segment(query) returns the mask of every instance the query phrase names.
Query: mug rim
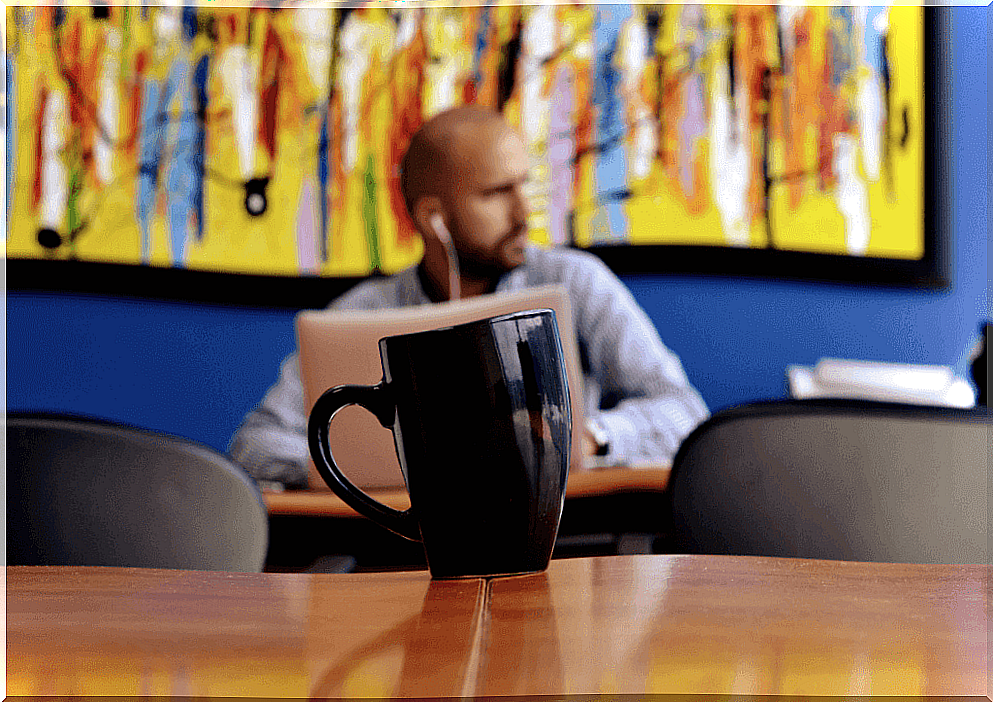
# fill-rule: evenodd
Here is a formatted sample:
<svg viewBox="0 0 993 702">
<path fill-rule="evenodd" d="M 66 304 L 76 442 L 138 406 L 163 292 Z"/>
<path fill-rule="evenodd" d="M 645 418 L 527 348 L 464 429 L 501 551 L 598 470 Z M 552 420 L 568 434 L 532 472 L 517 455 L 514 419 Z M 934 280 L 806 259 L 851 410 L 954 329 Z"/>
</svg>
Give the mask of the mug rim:
<svg viewBox="0 0 993 702">
<path fill-rule="evenodd" d="M 421 331 L 398 334 L 383 337 L 378 341 L 382 343 L 391 339 L 409 338 L 456 330 L 482 325 L 488 325 L 513 319 L 525 319 L 531 317 L 543 316 L 549 312 L 554 319 L 556 317 L 554 309 L 544 307 L 501 314 L 485 318 L 457 324 L 452 324 L 442 327 Z"/>
</svg>

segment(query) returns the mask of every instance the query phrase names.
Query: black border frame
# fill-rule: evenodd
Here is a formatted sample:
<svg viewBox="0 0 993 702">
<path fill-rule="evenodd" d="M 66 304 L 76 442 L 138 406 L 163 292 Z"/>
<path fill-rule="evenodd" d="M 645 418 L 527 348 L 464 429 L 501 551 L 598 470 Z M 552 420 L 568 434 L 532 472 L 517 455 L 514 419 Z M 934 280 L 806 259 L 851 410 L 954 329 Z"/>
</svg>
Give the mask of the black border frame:
<svg viewBox="0 0 993 702">
<path fill-rule="evenodd" d="M 949 39 L 944 8 L 924 7 L 924 210 L 924 257 L 918 260 L 823 254 L 771 249 L 678 245 L 602 245 L 577 248 L 599 256 L 616 274 L 731 276 L 744 278 L 777 279 L 942 290 L 951 284 L 950 205 L 939 207 L 938 202 L 951 203 L 947 174 L 949 123 L 947 108 L 949 92 L 946 47 Z M 140 265 L 34 258 L 6 258 L 6 287 L 9 292 L 70 292 L 256 307 L 321 308 L 366 277 L 269 276 Z"/>
</svg>

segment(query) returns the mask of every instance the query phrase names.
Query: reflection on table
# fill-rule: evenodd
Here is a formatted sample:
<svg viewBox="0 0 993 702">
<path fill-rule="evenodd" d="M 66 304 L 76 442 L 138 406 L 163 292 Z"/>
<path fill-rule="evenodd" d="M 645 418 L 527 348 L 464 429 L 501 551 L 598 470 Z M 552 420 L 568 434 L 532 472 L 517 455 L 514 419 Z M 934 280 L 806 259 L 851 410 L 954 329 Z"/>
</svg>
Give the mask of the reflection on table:
<svg viewBox="0 0 993 702">
<path fill-rule="evenodd" d="M 472 643 L 472 626 L 483 590 L 483 580 L 432 582 L 422 573 L 331 576 L 244 574 L 109 568 L 11 568 L 7 571 L 8 643 L 7 691 L 9 695 L 95 695 L 288 697 L 373 697 L 398 695 L 409 689 L 424 696 L 451 696 L 461 694 Z M 444 641 L 444 649 L 431 646 L 434 635 Z"/>
<path fill-rule="evenodd" d="M 698 693 L 791 695 L 952 695 L 985 694 L 987 663 L 985 598 L 989 573 L 987 567 L 880 564 L 747 557 L 635 556 L 556 561 L 546 574 L 490 581 L 485 673 L 476 690 L 483 695 Z"/>
<path fill-rule="evenodd" d="M 983 566 L 873 564 L 738 557 L 634 556 L 553 561 L 546 574 L 511 578 L 431 581 L 425 572 L 338 575 L 244 574 L 97 568 L 7 568 L 7 686 L 9 695 L 166 695 L 266 697 L 428 697 L 488 695 L 683 693 L 811 695 L 985 695 L 987 687 L 987 612 L 989 569 Z"/>
</svg>

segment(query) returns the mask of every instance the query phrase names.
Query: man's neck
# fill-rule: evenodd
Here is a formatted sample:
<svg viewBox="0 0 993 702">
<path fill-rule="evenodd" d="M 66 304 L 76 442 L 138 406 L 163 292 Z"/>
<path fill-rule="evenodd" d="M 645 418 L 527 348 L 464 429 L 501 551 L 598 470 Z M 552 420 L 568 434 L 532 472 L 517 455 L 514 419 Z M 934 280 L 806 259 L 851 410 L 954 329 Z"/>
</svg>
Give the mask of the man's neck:
<svg viewBox="0 0 993 702">
<path fill-rule="evenodd" d="M 460 276 L 462 297 L 467 298 L 495 292 L 499 282 L 499 278 L 491 279 L 480 279 L 464 276 Z"/>
<path fill-rule="evenodd" d="M 418 275 L 423 289 L 429 300 L 436 303 L 445 301 L 449 299 L 446 293 L 447 281 L 440 280 L 422 264 L 418 268 Z M 460 275 L 461 298 L 469 298 L 494 292 L 499 282 L 499 278 L 479 278 L 471 276 Z"/>
</svg>

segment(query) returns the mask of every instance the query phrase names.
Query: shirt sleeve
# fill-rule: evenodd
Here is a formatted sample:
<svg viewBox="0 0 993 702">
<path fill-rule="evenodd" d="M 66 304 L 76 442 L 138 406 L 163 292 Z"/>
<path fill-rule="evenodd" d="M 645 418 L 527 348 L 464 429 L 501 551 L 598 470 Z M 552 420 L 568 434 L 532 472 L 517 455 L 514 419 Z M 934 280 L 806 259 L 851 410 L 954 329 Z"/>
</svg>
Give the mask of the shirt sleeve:
<svg viewBox="0 0 993 702">
<path fill-rule="evenodd" d="M 297 352 L 285 357 L 281 365 L 278 380 L 266 393 L 259 405 L 247 414 L 233 436 L 228 451 L 231 458 L 256 480 L 280 483 L 292 488 L 304 488 L 308 486 L 310 456 L 307 436 L 309 412 L 305 405 Z M 387 305 L 382 287 L 374 284 L 360 284 L 333 302 L 328 309 L 339 310 L 377 309 Z"/>
<path fill-rule="evenodd" d="M 248 413 L 233 437 L 229 449 L 230 457 L 240 465 L 256 480 L 282 483 L 292 487 L 306 487 L 308 482 L 308 469 L 307 414 L 305 409 L 297 353 L 292 353 L 282 362 L 278 380 L 268 391 L 258 406 Z"/>
<path fill-rule="evenodd" d="M 664 345 L 653 323 L 620 280 L 598 259 L 589 254 L 586 263 L 569 270 L 567 284 L 572 294 L 577 332 L 589 364 L 588 371 L 599 386 L 603 396 L 617 402 L 611 408 L 594 412 L 594 418 L 599 419 L 609 438 L 608 461 L 616 464 L 633 463 L 670 463 L 683 439 L 710 414 L 700 394 L 692 387 L 677 356 Z"/>
</svg>

